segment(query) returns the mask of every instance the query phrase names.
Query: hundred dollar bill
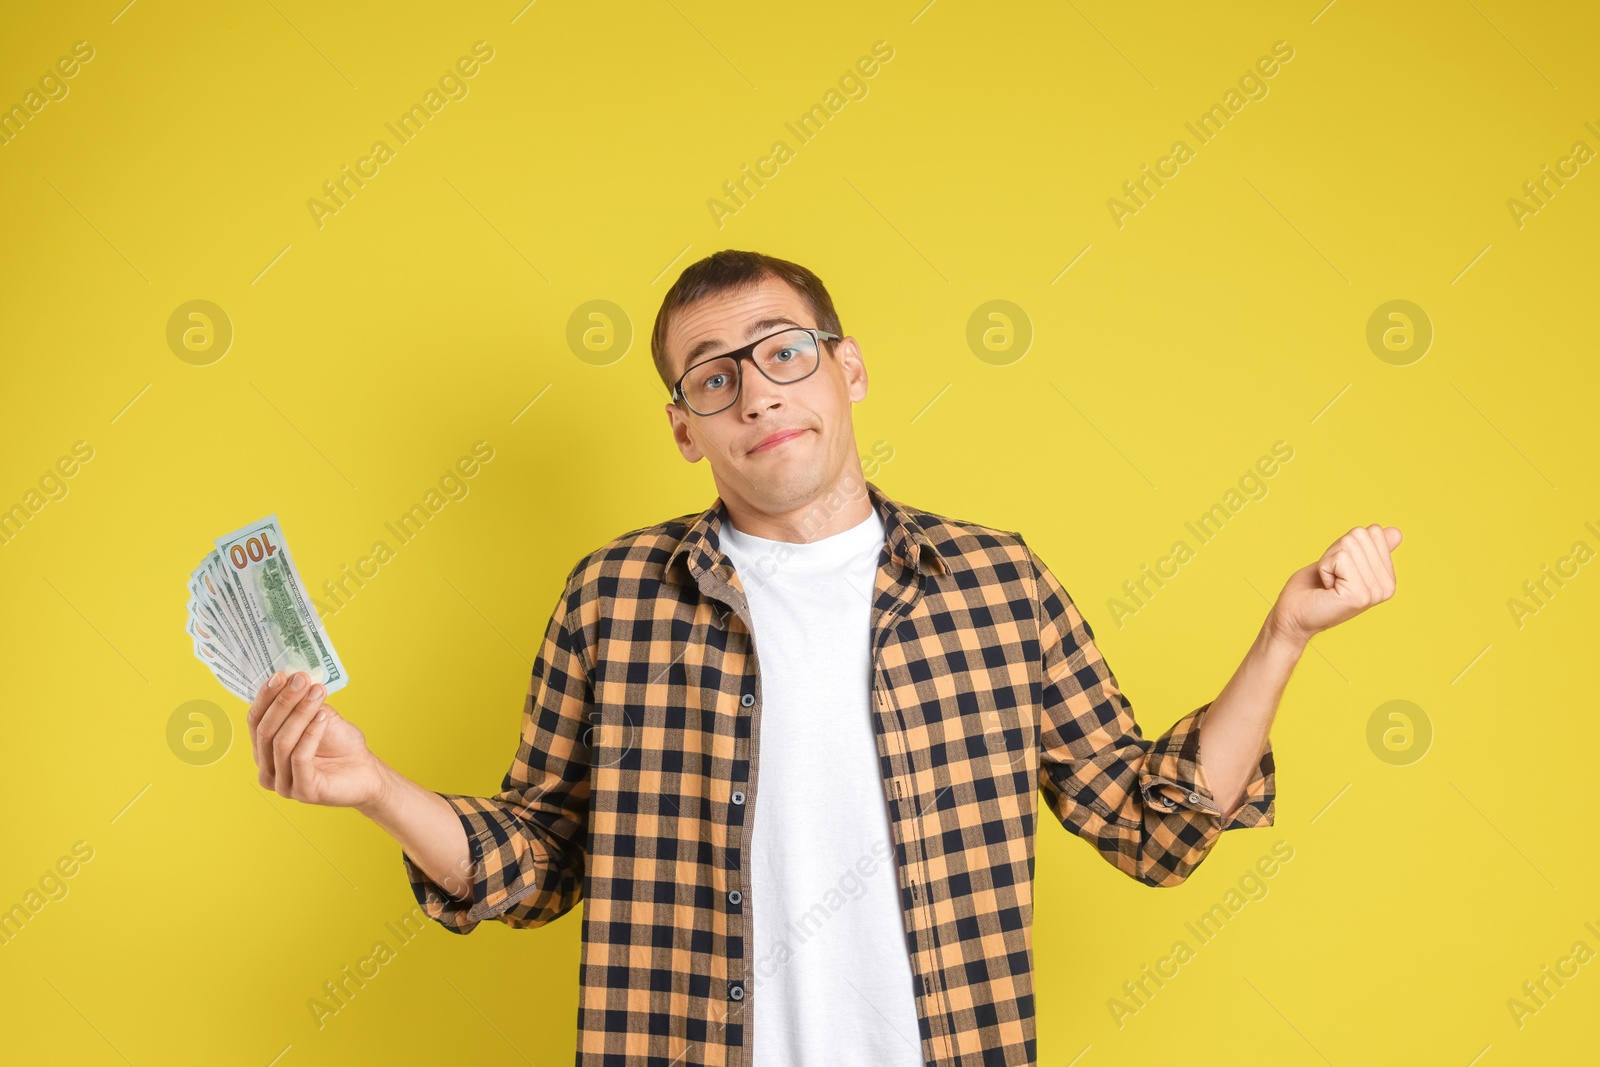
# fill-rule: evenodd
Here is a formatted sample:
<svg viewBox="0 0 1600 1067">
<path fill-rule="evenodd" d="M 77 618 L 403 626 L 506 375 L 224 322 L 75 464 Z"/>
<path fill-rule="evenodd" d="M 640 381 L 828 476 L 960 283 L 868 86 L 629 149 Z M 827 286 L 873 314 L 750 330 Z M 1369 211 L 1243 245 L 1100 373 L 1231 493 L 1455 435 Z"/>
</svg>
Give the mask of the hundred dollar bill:
<svg viewBox="0 0 1600 1067">
<path fill-rule="evenodd" d="M 208 667 L 219 682 L 232 693 L 249 703 L 267 676 L 263 669 L 248 655 L 237 624 L 223 605 L 223 586 L 208 575 L 208 562 L 217 556 L 214 549 L 190 575 L 187 631 L 194 640 L 194 654 Z"/>
<path fill-rule="evenodd" d="M 238 616 L 242 638 L 251 658 L 266 666 L 262 681 L 274 671 L 305 672 L 330 693 L 345 687 L 349 678 L 307 595 L 275 515 L 270 515 L 216 540 L 217 551 L 213 567 L 225 601 Z"/>
<path fill-rule="evenodd" d="M 231 693 L 247 703 L 254 702 L 254 691 L 250 690 L 236 682 L 227 674 L 217 669 L 215 664 L 208 663 L 214 677 L 219 683 Z M 197 656 L 204 660 L 204 656 L 197 650 Z"/>
<path fill-rule="evenodd" d="M 229 667 L 229 661 L 203 642 L 196 639 L 194 646 L 196 656 L 207 665 L 219 682 L 231 692 L 248 702 L 253 701 L 255 692 L 259 690 L 260 686 L 242 679 L 235 668 Z"/>
<path fill-rule="evenodd" d="M 209 599 L 205 592 L 205 586 L 198 577 L 192 577 L 189 586 L 191 596 L 187 607 L 190 623 L 207 631 L 205 638 L 228 653 L 231 661 L 242 673 L 255 674 L 254 666 L 249 660 L 237 631 L 225 617 L 218 606 Z M 192 628 L 191 634 L 200 635 Z"/>
<path fill-rule="evenodd" d="M 208 620 L 208 606 L 192 598 L 188 605 L 189 615 L 186 630 L 192 636 L 195 655 L 208 667 L 224 687 L 247 701 L 252 701 L 254 692 L 259 690 L 258 673 L 253 666 L 242 660 L 239 654 L 222 637 L 221 632 Z"/>
<path fill-rule="evenodd" d="M 191 577 L 191 591 L 197 601 L 208 606 L 214 622 L 220 624 L 229 635 L 236 654 L 236 664 L 247 674 L 265 679 L 271 672 L 267 671 L 265 660 L 253 653 L 245 634 L 245 626 L 232 587 L 223 579 L 218 553 L 213 549 L 201 562 Z"/>
<path fill-rule="evenodd" d="M 219 667 L 241 684 L 251 682 L 252 676 L 238 666 L 238 657 L 220 638 L 217 631 L 210 629 L 201 616 L 195 613 L 191 601 L 191 611 L 187 625 L 187 631 L 194 639 L 197 655 L 213 667 Z"/>
</svg>

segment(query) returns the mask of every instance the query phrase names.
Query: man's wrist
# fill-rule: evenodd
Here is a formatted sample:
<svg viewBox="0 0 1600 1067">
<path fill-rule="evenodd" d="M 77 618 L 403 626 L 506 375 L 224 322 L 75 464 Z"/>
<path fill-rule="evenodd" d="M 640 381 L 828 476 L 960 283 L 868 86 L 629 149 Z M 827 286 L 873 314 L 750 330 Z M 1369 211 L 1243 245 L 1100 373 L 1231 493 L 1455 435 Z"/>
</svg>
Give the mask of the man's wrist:
<svg viewBox="0 0 1600 1067">
<path fill-rule="evenodd" d="M 393 825 L 393 808 L 399 798 L 395 772 L 380 758 L 373 754 L 372 758 L 376 765 L 378 788 L 374 797 L 363 803 L 356 805 L 357 811 L 378 824 L 385 826 Z"/>
<path fill-rule="evenodd" d="M 1287 621 L 1275 606 L 1269 614 L 1263 629 L 1267 645 L 1270 651 L 1286 655 L 1297 660 L 1305 649 L 1311 636 L 1305 633 Z"/>
</svg>

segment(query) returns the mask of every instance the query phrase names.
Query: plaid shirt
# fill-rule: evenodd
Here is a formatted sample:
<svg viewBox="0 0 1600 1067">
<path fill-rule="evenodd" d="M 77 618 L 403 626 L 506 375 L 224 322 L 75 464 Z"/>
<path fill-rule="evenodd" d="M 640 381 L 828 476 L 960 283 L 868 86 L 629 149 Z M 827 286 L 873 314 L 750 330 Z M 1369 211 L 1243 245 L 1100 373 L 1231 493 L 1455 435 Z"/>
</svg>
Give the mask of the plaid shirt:
<svg viewBox="0 0 1600 1067">
<path fill-rule="evenodd" d="M 709 509 L 622 535 L 583 557 L 570 572 L 534 663 L 517 752 L 497 796 L 442 795 L 459 813 L 476 867 L 470 902 L 451 899 L 401 852 L 418 903 L 447 929 L 465 935 L 487 918 L 524 928 L 551 922 L 584 900 L 576 1061 L 579 1067 L 637 1067 L 698 1064 L 750 1067 L 753 958 L 750 883 L 752 805 L 759 803 L 759 735 L 763 693 L 744 586 L 718 543 L 727 508 L 719 497 Z M 1150 886 L 1175 886 L 1196 868 L 1225 829 L 1273 825 L 1276 781 L 1269 741 L 1235 810 L 1226 816 L 1212 798 L 1198 762 L 1199 731 L 1209 703 L 1189 712 L 1155 741 L 1146 740 L 1075 603 L 1020 535 L 928 513 L 891 500 L 870 481 L 864 484 L 887 529 L 871 609 L 873 723 L 925 1060 L 940 1066 L 1036 1064 L 1031 936 L 1034 834 L 1040 794 L 1055 817 L 1118 869 Z"/>
</svg>

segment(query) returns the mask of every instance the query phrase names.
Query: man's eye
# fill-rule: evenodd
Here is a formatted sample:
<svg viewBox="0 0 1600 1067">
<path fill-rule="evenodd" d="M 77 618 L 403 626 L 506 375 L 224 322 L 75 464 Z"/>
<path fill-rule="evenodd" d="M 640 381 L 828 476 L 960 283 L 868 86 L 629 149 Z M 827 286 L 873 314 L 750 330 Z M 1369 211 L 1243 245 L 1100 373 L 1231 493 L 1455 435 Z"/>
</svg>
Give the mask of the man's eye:
<svg viewBox="0 0 1600 1067">
<path fill-rule="evenodd" d="M 702 389 L 712 390 L 720 388 L 725 384 L 726 379 L 726 375 L 718 373 L 710 376 L 703 380 L 702 385 Z"/>
</svg>

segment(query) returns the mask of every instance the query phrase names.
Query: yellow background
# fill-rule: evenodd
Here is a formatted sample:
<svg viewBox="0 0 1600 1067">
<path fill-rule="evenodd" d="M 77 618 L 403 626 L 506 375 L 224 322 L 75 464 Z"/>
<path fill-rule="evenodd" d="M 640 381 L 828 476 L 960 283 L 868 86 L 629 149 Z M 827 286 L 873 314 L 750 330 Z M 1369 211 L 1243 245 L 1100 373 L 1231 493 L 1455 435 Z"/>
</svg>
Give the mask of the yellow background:
<svg viewBox="0 0 1600 1067">
<path fill-rule="evenodd" d="M 6 705 L 0 907 L 20 901 L 77 840 L 95 853 L 0 953 L 5 1060 L 84 1063 L 571 1062 L 580 916 L 524 933 L 492 924 L 463 939 L 430 925 L 319 1030 L 306 1003 L 414 907 L 394 842 L 350 811 L 303 807 L 257 787 L 240 705 L 194 660 L 184 627 L 185 577 L 218 535 L 275 511 L 311 587 L 340 574 L 479 439 L 495 459 L 327 625 L 355 681 L 333 700 L 387 761 L 433 789 L 493 793 L 513 754 L 530 659 L 571 563 L 615 534 L 708 506 L 715 487 L 672 448 L 647 342 L 656 307 L 681 268 L 722 246 L 757 249 L 806 263 L 826 281 L 873 374 L 856 440 L 893 447 L 873 477 L 894 496 L 944 514 L 1026 534 L 1084 610 L 1150 736 L 1219 692 L 1285 579 L 1356 523 L 1402 528 L 1394 600 L 1313 641 L 1277 720 L 1278 826 L 1229 834 L 1191 880 L 1169 892 L 1138 886 L 1048 820 L 1040 826 L 1035 943 L 1041 1063 L 1547 1064 L 1591 1057 L 1600 965 L 1590 962 L 1519 1028 L 1505 1002 L 1600 926 L 1594 842 L 1592 658 L 1600 580 L 1592 561 L 1519 629 L 1506 603 L 1600 524 L 1592 422 L 1594 251 L 1600 179 L 1592 162 L 1519 229 L 1506 203 L 1600 124 L 1593 7 L 1504 3 L 1230 5 L 1224 13 L 1145 5 L 812 4 L 784 10 L 729 3 L 316 5 L 294 0 L 226 5 L 110 2 L 19 7 L 0 39 L 0 103 L 18 102 L 79 39 L 96 54 L 0 153 L 3 277 L 0 506 L 20 501 L 80 439 L 95 455 L 0 553 Z M 480 39 L 495 56 L 337 215 L 316 226 L 306 205 Z M 1295 458 L 1120 629 L 1107 604 L 1280 439 Z M 1295 851 L 1253 900 L 1120 1029 L 1106 1006 L 1282 839 Z M 1421 361 L 1393 367 L 1367 347 L 1367 318 L 1392 298 L 1425 308 L 1436 337 Z M 970 314 L 992 298 L 1022 307 L 1035 333 L 1027 354 L 1001 367 L 978 359 L 965 338 Z M 209 367 L 180 362 L 165 340 L 173 309 L 200 298 L 224 308 L 235 339 Z M 183 763 L 166 742 L 173 709 L 198 698 L 227 709 L 233 746 L 209 766 Z M 1396 767 L 1367 746 L 1368 716 L 1395 698 L 1423 708 L 1435 735 L 1422 759 Z M 1184 130 L 1281 39 L 1295 55 L 1208 145 Z M 895 53 L 809 145 L 784 130 L 881 39 Z M 582 359 L 567 344 L 568 317 L 596 298 L 624 308 L 634 336 L 626 352 Z M 1106 202 L 1182 137 L 1196 157 L 1119 229 Z M 706 202 L 782 138 L 795 157 L 719 229 Z"/>
</svg>

